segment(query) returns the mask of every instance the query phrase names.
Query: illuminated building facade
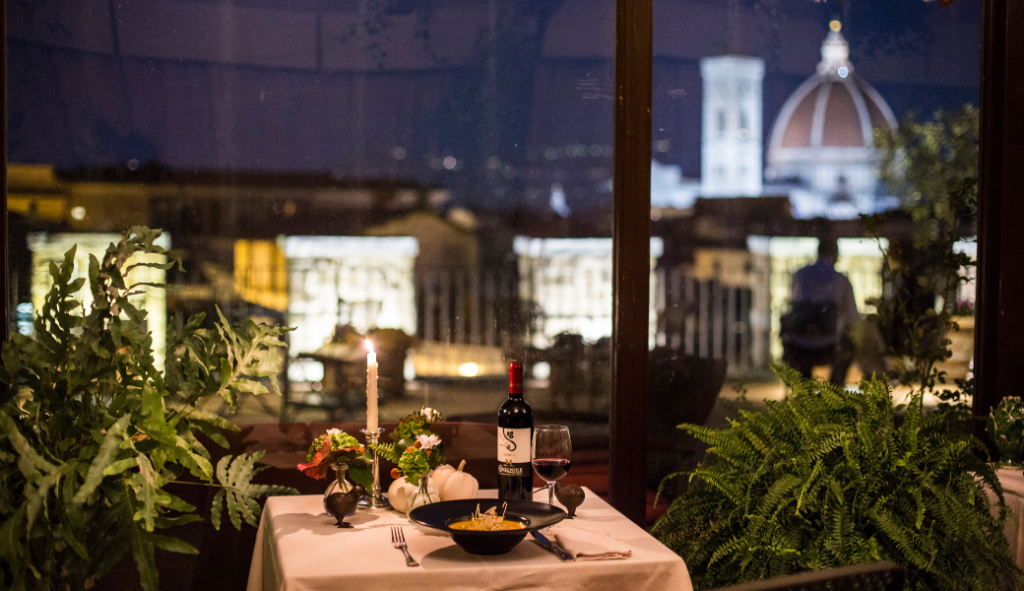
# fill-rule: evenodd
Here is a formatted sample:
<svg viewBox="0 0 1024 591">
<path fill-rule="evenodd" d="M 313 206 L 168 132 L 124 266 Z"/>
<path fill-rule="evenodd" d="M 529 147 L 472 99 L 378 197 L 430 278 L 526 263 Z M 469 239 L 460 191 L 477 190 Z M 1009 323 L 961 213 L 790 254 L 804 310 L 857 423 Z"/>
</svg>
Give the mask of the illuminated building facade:
<svg viewBox="0 0 1024 591">
<path fill-rule="evenodd" d="M 576 333 L 591 343 L 612 335 L 612 238 L 553 239 L 520 237 L 515 238 L 514 249 L 519 261 L 520 301 L 540 307 L 539 330 L 532 335 L 530 344 L 541 349 L 550 346 L 555 336 L 562 332 Z M 650 279 L 652 291 L 656 290 L 656 277 L 654 269 L 663 252 L 663 244 L 661 238 L 652 238 L 650 243 L 651 259 L 651 272 Z M 657 316 L 656 301 L 651 299 L 649 308 L 651 346 L 657 332 Z"/>
</svg>

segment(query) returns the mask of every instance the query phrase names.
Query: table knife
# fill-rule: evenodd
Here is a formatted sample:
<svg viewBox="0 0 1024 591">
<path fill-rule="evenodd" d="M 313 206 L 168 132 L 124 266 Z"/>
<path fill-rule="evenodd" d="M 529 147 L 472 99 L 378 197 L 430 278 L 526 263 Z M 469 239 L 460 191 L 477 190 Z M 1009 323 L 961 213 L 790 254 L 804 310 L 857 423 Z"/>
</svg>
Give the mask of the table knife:
<svg viewBox="0 0 1024 591">
<path fill-rule="evenodd" d="M 548 539 L 548 538 L 536 530 L 530 533 L 540 544 L 550 550 L 563 561 L 575 561 L 574 557 L 563 549 L 557 544 Z"/>
</svg>

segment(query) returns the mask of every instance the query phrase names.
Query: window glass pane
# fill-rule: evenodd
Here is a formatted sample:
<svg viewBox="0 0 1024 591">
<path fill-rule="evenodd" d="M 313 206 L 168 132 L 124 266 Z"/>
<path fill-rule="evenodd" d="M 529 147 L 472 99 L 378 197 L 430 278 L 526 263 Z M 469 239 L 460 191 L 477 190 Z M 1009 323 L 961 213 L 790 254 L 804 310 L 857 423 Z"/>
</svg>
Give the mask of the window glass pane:
<svg viewBox="0 0 1024 591">
<path fill-rule="evenodd" d="M 769 364 L 786 361 L 827 380 L 835 367 L 836 380 L 854 388 L 865 375 L 901 370 L 901 360 L 886 348 L 906 354 L 908 341 L 900 306 L 921 317 L 930 309 L 951 313 L 961 330 L 949 332 L 953 357 L 933 369 L 947 372 L 949 379 L 967 377 L 972 356 L 974 284 L 952 282 L 950 291 L 936 277 L 951 271 L 938 263 L 941 254 L 955 250 L 975 258 L 974 222 L 963 214 L 949 241 L 919 241 L 957 175 L 977 175 L 976 110 L 959 111 L 979 101 L 980 5 L 960 2 L 946 9 L 936 2 L 815 2 L 796 0 L 705 2 L 694 0 L 655 0 L 652 195 L 652 235 L 664 241 L 652 298 L 658 309 L 651 360 L 652 436 L 648 468 L 652 490 L 666 473 L 694 467 L 704 453 L 674 427 L 686 421 L 722 427 L 743 393 L 755 407 L 786 395 Z M 918 123 L 932 120 L 936 110 L 960 113 L 964 138 L 975 134 L 938 183 L 924 184 L 917 153 L 889 168 L 882 133 L 916 129 L 903 120 L 912 114 Z M 833 270 L 819 255 L 819 245 L 830 242 L 853 305 L 840 297 L 823 354 L 810 344 L 790 356 L 783 344 L 782 319 L 800 301 L 830 299 Z M 877 213 L 889 215 L 876 240 L 859 215 Z M 795 279 L 797 271 L 814 263 L 817 269 Z M 677 479 L 668 491 L 680 491 L 686 479 Z M 918 377 L 902 390 L 928 384 Z M 960 274 L 974 276 L 973 269 L 964 267 Z"/>
<path fill-rule="evenodd" d="M 339 2 L 293 2 L 288 0 L 158 1 L 119 3 L 91 0 L 72 3 L 13 2 L 8 5 L 10 218 L 16 329 L 29 334 L 48 282 L 47 264 L 78 243 L 78 273 L 84 276 L 88 253 L 98 253 L 126 226 L 143 224 L 164 229 L 162 241 L 184 260 L 185 273 L 173 269 L 144 278 L 169 285 L 140 297 L 158 354 L 164 354 L 166 335 L 200 311 L 215 319 L 218 307 L 230 320 L 249 318 L 292 326 L 281 382 L 285 395 L 243 396 L 235 419 L 242 423 L 317 423 L 287 431 L 260 425 L 253 446 L 279 446 L 267 461 L 294 469 L 296 449 L 331 423 L 360 428 L 366 417 L 366 337 L 377 347 L 381 421 L 389 423 L 429 405 L 463 426 L 445 426 L 451 461 L 467 458 L 485 488 L 496 486 L 495 446 L 497 410 L 506 397 L 509 361 L 526 363 L 525 395 L 539 423 L 569 423 L 578 460 L 568 479 L 606 493 L 610 381 L 611 290 L 612 58 L 614 51 L 614 2 L 582 0 L 402 0 Z M 226 403 L 212 399 L 205 408 L 227 415 Z"/>
</svg>

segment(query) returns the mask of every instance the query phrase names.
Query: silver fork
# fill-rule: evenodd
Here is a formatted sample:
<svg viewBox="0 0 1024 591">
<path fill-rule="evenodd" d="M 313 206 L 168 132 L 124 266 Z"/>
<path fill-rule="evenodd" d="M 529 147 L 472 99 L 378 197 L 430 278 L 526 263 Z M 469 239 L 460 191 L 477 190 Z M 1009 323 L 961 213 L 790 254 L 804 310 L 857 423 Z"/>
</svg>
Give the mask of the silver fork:
<svg viewBox="0 0 1024 591">
<path fill-rule="evenodd" d="M 406 558 L 407 566 L 414 567 L 420 564 L 414 560 L 409 553 L 403 530 L 399 527 L 392 527 L 391 534 L 392 532 L 392 544 L 394 548 L 402 550 Z"/>
</svg>

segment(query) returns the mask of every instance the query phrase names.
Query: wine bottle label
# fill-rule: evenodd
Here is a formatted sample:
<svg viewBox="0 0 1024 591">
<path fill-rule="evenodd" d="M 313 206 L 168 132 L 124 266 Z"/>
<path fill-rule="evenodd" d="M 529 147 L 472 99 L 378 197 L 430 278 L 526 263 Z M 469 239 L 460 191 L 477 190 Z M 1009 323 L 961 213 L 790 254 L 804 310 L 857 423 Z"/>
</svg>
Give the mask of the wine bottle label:
<svg viewBox="0 0 1024 591">
<path fill-rule="evenodd" d="M 531 460 L 531 428 L 506 428 L 498 427 L 498 434 L 497 460 L 505 466 L 512 464 L 529 464 Z"/>
<path fill-rule="evenodd" d="M 499 476 L 524 477 L 529 474 L 530 464 L 523 464 L 501 463 L 498 468 L 498 472 Z"/>
</svg>

